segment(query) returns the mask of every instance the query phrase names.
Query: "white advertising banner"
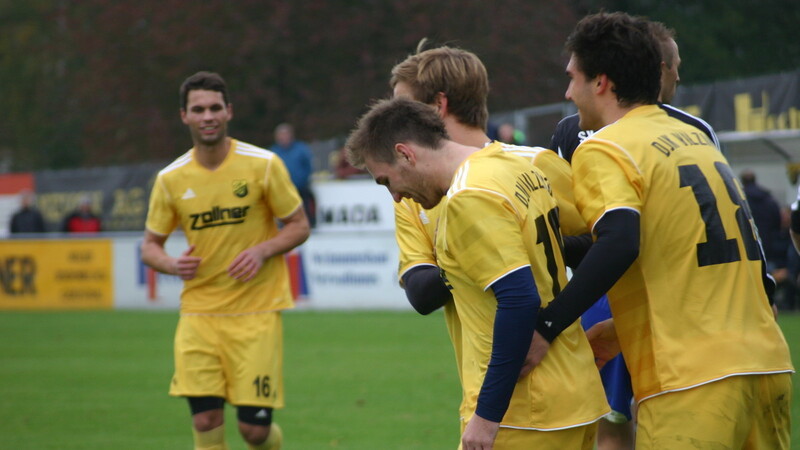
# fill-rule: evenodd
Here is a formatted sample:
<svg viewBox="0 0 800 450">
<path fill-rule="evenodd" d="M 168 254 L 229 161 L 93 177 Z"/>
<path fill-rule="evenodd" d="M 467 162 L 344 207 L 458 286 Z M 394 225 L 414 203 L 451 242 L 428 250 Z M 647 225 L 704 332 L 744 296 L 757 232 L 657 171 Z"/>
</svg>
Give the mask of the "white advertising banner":
<svg viewBox="0 0 800 450">
<path fill-rule="evenodd" d="M 350 309 L 354 308 L 385 309 L 410 309 L 404 292 L 399 286 L 397 277 L 398 251 L 393 231 L 378 232 L 328 233 L 313 235 L 301 248 L 304 272 L 308 287 L 308 301 L 304 303 L 310 308 L 329 309 Z"/>
<path fill-rule="evenodd" d="M 321 309 L 406 309 L 410 307 L 397 281 L 398 252 L 393 231 L 376 232 L 350 232 L 314 233 L 298 250 L 300 257 L 299 267 L 291 267 L 293 280 L 302 285 L 297 302 L 298 308 Z M 157 273 L 147 268 L 140 259 L 141 236 L 115 236 L 112 241 L 114 279 L 113 294 L 115 308 L 130 309 L 179 309 L 182 282 L 178 277 Z M 178 256 L 188 246 L 181 233 L 170 237 L 166 245 L 167 254 Z"/>
<path fill-rule="evenodd" d="M 394 231 L 394 203 L 391 196 L 386 188 L 377 184 L 371 179 L 358 180 L 316 182 L 314 185 L 314 194 L 316 198 L 317 210 L 317 219 L 315 231 L 323 232 L 332 231 L 364 231 L 373 230 Z"/>
<path fill-rule="evenodd" d="M 140 247 L 142 240 L 142 235 L 114 237 L 113 242 L 114 288 L 114 308 L 157 309 L 178 309 L 180 304 L 180 294 L 182 287 L 182 281 L 179 277 L 157 273 L 146 267 L 141 261 Z M 180 255 L 187 247 L 184 235 L 179 233 L 170 236 L 165 245 L 167 253 L 174 256 Z"/>
</svg>

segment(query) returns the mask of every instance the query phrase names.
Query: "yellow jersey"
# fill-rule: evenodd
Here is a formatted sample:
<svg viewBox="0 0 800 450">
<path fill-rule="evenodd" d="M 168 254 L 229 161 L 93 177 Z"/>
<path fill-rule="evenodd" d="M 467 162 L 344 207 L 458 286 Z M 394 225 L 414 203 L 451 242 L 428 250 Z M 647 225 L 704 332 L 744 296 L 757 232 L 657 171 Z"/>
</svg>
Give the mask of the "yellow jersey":
<svg viewBox="0 0 800 450">
<path fill-rule="evenodd" d="M 151 195 L 146 224 L 147 230 L 162 236 L 168 235 L 180 225 L 190 245 L 196 245 L 192 255 L 202 257 L 196 278 L 185 281 L 181 296 L 181 313 L 221 313 L 226 314 L 259 312 L 289 308 L 293 306 L 287 266 L 282 254 L 268 259 L 254 278 L 247 282 L 242 282 L 228 276 L 227 269 L 235 257 L 244 250 L 271 238 L 279 232 L 275 219 L 288 217 L 301 206 L 301 200 L 282 161 L 272 152 L 232 139 L 228 153 L 221 165 L 214 170 L 209 170 L 198 163 L 194 156 L 194 148 L 184 154 L 158 173 Z"/>
<path fill-rule="evenodd" d="M 411 199 L 405 198 L 395 204 L 395 220 L 396 238 L 399 250 L 399 280 L 411 268 L 424 265 L 436 266 L 433 242 L 441 210 L 441 204 L 427 210 Z M 559 212 L 559 221 L 563 235 L 577 235 L 587 233 L 588 229 L 574 203 L 571 166 L 566 161 L 553 151 L 540 147 L 530 147 L 505 144 L 497 141 L 502 150 L 528 159 L 530 163 L 542 170 L 553 188 L 553 194 L 558 204 Z M 447 302 L 443 308 L 445 321 L 454 349 L 459 378 L 461 380 L 461 326 L 454 302 Z M 462 403 L 461 414 L 465 414 Z"/>
<path fill-rule="evenodd" d="M 760 246 L 742 189 L 723 155 L 703 132 L 669 116 L 655 104 L 635 108 L 618 121 L 596 132 L 576 149 L 572 160 L 576 203 L 583 217 L 591 227 L 607 212 L 620 209 L 635 210 L 640 216 L 641 243 L 639 257 L 607 294 L 624 356 L 631 375 L 635 397 L 640 401 L 657 394 L 692 387 L 733 375 L 792 371 L 788 347 L 771 311 L 761 277 Z"/>
<path fill-rule="evenodd" d="M 530 267 L 543 305 L 547 305 L 566 283 L 566 270 L 562 255 L 557 203 L 545 175 L 528 160 L 504 151 L 500 143 L 494 143 L 470 156 L 459 168 L 442 203 L 439 222 L 435 237 L 436 258 L 446 283 L 451 288 L 461 324 L 462 346 L 463 419 L 468 421 L 474 412 L 490 359 L 497 302 L 490 288 L 495 281 L 520 268 Z M 574 427 L 593 422 L 609 411 L 591 349 L 579 323 L 575 322 L 553 343 L 547 356 L 537 368 L 517 382 L 501 426 L 545 430 Z"/>
</svg>

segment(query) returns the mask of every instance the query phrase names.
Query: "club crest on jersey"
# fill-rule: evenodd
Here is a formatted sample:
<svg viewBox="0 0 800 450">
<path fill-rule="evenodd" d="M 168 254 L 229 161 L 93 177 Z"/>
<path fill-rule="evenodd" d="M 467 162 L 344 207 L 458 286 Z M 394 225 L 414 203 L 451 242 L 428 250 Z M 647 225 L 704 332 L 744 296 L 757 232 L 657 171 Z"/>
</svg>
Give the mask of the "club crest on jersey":
<svg viewBox="0 0 800 450">
<path fill-rule="evenodd" d="M 234 180 L 232 184 L 233 189 L 233 193 L 238 197 L 242 198 L 247 196 L 248 192 L 247 181 L 245 180 Z"/>
</svg>

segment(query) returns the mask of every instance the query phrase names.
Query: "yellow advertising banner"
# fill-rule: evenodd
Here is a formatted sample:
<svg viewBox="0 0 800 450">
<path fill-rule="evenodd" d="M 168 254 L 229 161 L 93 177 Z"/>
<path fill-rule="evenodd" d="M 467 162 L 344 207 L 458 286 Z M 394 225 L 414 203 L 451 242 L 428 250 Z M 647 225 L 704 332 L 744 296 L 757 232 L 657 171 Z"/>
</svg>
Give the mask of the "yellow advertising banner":
<svg viewBox="0 0 800 450">
<path fill-rule="evenodd" d="M 113 305 L 113 274 L 112 241 L 105 239 L 77 239 L 73 240 L 8 240 L 0 241 L 0 310 L 41 309 L 110 309 Z"/>
</svg>

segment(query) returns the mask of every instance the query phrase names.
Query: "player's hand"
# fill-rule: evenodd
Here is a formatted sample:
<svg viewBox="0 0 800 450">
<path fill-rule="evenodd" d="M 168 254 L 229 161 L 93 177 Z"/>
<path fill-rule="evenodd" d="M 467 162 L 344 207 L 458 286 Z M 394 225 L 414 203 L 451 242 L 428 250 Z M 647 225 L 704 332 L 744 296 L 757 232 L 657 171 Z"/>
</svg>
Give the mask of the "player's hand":
<svg viewBox="0 0 800 450">
<path fill-rule="evenodd" d="M 264 258 L 259 248 L 255 247 L 251 247 L 243 251 L 238 255 L 236 257 L 228 267 L 228 274 L 233 278 L 243 282 L 246 282 L 252 279 L 259 271 L 263 264 Z"/>
<path fill-rule="evenodd" d="M 463 450 L 491 450 L 499 428 L 499 423 L 490 421 L 482 418 L 474 413 L 466 427 L 462 437 L 462 446 Z"/>
<path fill-rule="evenodd" d="M 535 367 L 539 365 L 546 355 L 549 350 L 550 344 L 545 338 L 541 336 L 538 332 L 534 331 L 534 332 L 530 347 L 519 376 L 520 379 L 529 374 Z"/>
<path fill-rule="evenodd" d="M 609 361 L 619 354 L 621 350 L 617 336 L 615 326 L 612 318 L 597 323 L 591 327 L 586 331 L 586 335 L 592 348 L 595 358 L 596 366 L 600 369 Z"/>
<path fill-rule="evenodd" d="M 202 258 L 195 256 L 191 256 L 191 254 L 194 250 L 196 246 L 192 245 L 180 255 L 180 257 L 176 258 L 174 268 L 175 274 L 184 280 L 190 280 L 195 277 Z"/>
</svg>

